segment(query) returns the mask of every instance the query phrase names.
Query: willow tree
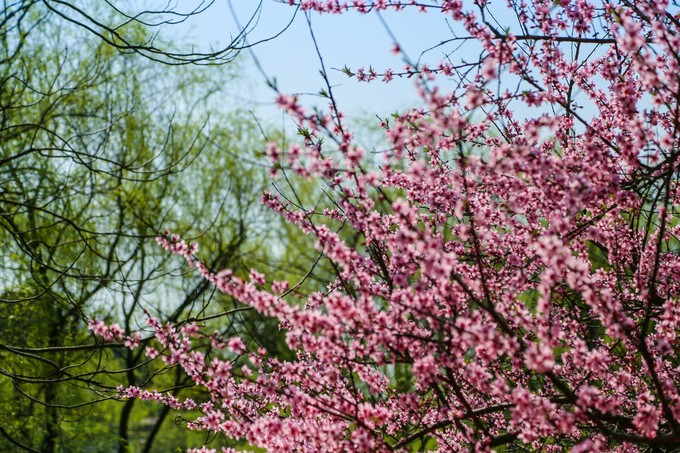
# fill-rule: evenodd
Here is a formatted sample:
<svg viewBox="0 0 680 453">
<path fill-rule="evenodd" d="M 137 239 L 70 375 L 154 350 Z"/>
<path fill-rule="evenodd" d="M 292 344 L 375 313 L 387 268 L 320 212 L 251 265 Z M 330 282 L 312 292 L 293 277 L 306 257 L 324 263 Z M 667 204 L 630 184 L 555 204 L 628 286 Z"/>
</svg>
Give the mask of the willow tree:
<svg viewBox="0 0 680 453">
<path fill-rule="evenodd" d="M 48 452 L 136 448 L 146 452 L 159 443 L 158 433 L 164 430 L 163 440 L 182 445 L 184 434 L 170 434 L 169 410 L 112 400 L 117 385 L 144 385 L 154 382 L 177 393 L 190 384 L 184 375 L 147 362 L 146 357 L 122 344 L 102 344 L 87 329 L 87 322 L 96 316 L 120 324 L 123 333 L 134 332 L 144 311 L 169 321 L 187 318 L 233 316 L 233 322 L 221 330 L 257 333 L 268 322 L 237 309 L 231 298 L 215 298 L 211 287 L 200 279 L 176 278 L 185 273 L 160 253 L 153 239 L 165 228 L 211 239 L 214 265 L 240 267 L 242 263 L 265 262 L 262 244 L 278 239 L 269 219 L 258 206 L 259 194 L 268 181 L 252 150 L 262 148 L 263 132 L 247 113 L 228 106 L 209 115 L 207 107 L 218 96 L 223 106 L 225 82 L 234 83 L 237 72 L 223 68 L 175 68 L 158 65 L 134 53 L 121 52 L 121 42 L 138 42 L 150 33 L 138 20 L 116 29 L 115 44 L 71 23 L 53 9 L 65 8 L 66 2 L 8 2 L 0 16 L 0 173 L 0 268 L 3 276 L 0 291 L 0 449 Z"/>
</svg>

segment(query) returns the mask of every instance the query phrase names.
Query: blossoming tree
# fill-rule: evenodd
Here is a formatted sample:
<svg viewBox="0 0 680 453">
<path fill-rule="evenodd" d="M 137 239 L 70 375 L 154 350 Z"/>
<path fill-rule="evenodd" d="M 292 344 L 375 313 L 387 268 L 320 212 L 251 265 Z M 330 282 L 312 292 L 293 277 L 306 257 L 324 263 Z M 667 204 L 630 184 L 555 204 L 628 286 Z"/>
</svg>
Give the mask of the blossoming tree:
<svg viewBox="0 0 680 453">
<path fill-rule="evenodd" d="M 295 287 L 253 272 L 248 280 L 235 277 L 230 270 L 208 269 L 198 258 L 196 246 L 171 235 L 159 238 L 160 245 L 183 257 L 221 291 L 279 321 L 295 359 L 281 360 L 236 339 L 215 338 L 197 324 L 163 325 L 149 317 L 158 345 L 149 353 L 183 369 L 211 395 L 207 401 L 182 401 L 149 389 L 121 388 L 121 396 L 155 399 L 179 409 L 203 411 L 187 425 L 192 429 L 212 431 L 274 451 L 410 451 L 415 448 L 444 451 L 488 450 L 513 446 L 544 451 L 635 451 L 650 447 L 664 449 L 680 444 L 680 365 L 678 336 L 680 319 L 680 243 L 678 239 L 680 104 L 680 13 L 664 0 L 624 0 L 602 3 L 583 0 L 508 0 L 506 4 L 455 0 L 289 1 L 309 12 L 332 13 L 419 9 L 458 24 L 468 33 L 451 41 L 476 42 L 481 50 L 478 61 L 458 63 L 449 58 L 429 67 L 409 61 L 406 69 L 346 71 L 362 81 L 379 83 L 400 76 L 414 77 L 423 105 L 381 122 L 390 148 L 371 164 L 342 119 L 329 83 L 327 111 L 307 111 L 298 98 L 279 94 L 277 100 L 299 127 L 305 143 L 284 150 L 272 143 L 267 150 L 275 172 L 322 180 L 332 205 L 320 211 L 277 194 L 264 194 L 263 202 L 316 240 L 319 249 L 336 268 L 336 279 L 326 290 L 302 296 Z M 93 323 L 99 333 L 112 340 L 123 336 Z"/>
</svg>

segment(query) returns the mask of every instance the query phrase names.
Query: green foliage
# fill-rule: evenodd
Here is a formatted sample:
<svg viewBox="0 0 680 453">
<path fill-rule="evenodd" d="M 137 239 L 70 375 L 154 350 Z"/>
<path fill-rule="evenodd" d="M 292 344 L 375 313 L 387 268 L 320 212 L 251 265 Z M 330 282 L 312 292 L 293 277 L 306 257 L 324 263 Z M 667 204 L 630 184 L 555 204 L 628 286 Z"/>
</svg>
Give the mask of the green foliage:
<svg viewBox="0 0 680 453">
<path fill-rule="evenodd" d="M 0 24 L 0 274 L 0 383 L 0 451 L 15 451 L 18 443 L 41 451 L 171 451 L 204 443 L 205 437 L 177 427 L 176 414 L 155 402 L 122 402 L 115 399 L 117 385 L 164 388 L 180 397 L 190 395 L 200 402 L 207 396 L 193 390 L 185 376 L 157 361 L 148 362 L 143 352 L 101 343 L 86 328 L 87 321 L 96 317 L 121 324 L 127 334 L 144 327 L 144 310 L 166 321 L 217 316 L 200 324 L 206 331 L 217 330 L 224 336 L 251 334 L 251 348 L 261 347 L 283 354 L 289 353 L 277 324 L 251 311 L 215 316 L 238 307 L 232 299 L 216 295 L 212 288 L 155 244 L 155 236 L 167 229 L 206 244 L 200 256 L 215 269 L 230 267 L 243 276 L 252 267 L 308 289 L 322 287 L 324 279 L 305 278 L 311 242 L 260 206 L 259 198 L 270 180 L 255 153 L 266 146 L 260 128 L 248 115 L 234 107 L 208 113 L 206 107 L 226 100 L 222 87 L 235 79 L 233 69 L 213 68 L 162 67 L 102 44 L 84 31 L 61 22 L 39 3 L 25 2 L 20 14 Z M 142 41 L 145 31 L 137 25 L 118 32 Z M 314 189 L 301 184 L 295 188 L 302 197 L 312 198 Z"/>
</svg>

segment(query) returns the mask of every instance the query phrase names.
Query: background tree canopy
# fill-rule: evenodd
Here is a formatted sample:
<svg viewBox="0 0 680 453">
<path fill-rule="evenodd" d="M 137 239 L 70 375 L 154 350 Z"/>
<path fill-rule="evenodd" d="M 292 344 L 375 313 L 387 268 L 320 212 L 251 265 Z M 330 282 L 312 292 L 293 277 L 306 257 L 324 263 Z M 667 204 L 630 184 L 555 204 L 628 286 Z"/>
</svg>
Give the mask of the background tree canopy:
<svg viewBox="0 0 680 453">
<path fill-rule="evenodd" d="M 288 237 L 286 228 L 271 228 L 280 221 L 260 207 L 259 198 L 269 179 L 257 153 L 265 148 L 267 134 L 246 110 L 226 103 L 225 86 L 236 84 L 237 66 L 201 68 L 157 65 L 152 60 L 171 62 L 231 60 L 236 53 L 221 51 L 209 55 L 172 52 L 160 40 L 151 38 L 154 28 L 142 17 L 125 20 L 125 14 L 100 7 L 86 12 L 67 2 L 3 1 L 0 16 L 0 270 L 0 451 L 166 451 L 191 445 L 191 435 L 176 427 L 171 410 L 148 404 L 113 400 L 118 385 L 154 385 L 179 394 L 193 391 L 187 376 L 121 344 L 104 344 L 87 330 L 87 322 L 95 317 L 120 324 L 125 334 L 138 330 L 145 311 L 169 322 L 190 318 L 209 318 L 221 335 L 249 335 L 270 350 L 285 353 L 286 348 L 274 323 L 239 306 L 232 298 L 217 296 L 205 281 L 191 276 L 156 245 L 154 239 L 164 228 L 209 239 L 211 266 L 241 269 L 264 268 L 285 277 L 308 271 L 296 265 L 296 257 L 310 248 L 305 239 Z M 182 20 L 182 16 L 168 12 L 165 19 Z M 218 100 L 222 108 L 206 110 Z"/>
</svg>

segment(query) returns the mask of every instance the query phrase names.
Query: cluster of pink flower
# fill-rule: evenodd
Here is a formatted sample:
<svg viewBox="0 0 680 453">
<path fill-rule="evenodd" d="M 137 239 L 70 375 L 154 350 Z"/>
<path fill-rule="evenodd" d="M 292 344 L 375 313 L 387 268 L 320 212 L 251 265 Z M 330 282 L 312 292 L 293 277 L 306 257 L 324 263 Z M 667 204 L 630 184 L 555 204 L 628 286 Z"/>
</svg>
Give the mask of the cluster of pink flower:
<svg viewBox="0 0 680 453">
<path fill-rule="evenodd" d="M 164 235 L 156 237 L 156 242 L 165 249 L 173 253 L 184 257 L 190 265 L 194 265 L 193 257 L 198 250 L 198 244 L 194 243 L 195 242 L 188 243 L 175 234 L 170 234 L 166 231 Z"/>
<path fill-rule="evenodd" d="M 271 160 L 326 182 L 335 206 L 322 212 L 301 210 L 277 195 L 265 194 L 262 202 L 317 239 L 317 245 L 339 270 L 328 291 L 311 294 L 303 307 L 286 300 L 283 283 L 273 283 L 268 293 L 265 276 L 253 272 L 247 282 L 227 270 L 215 273 L 198 262 L 198 271 L 221 291 L 267 315 L 278 318 L 297 357 L 289 362 L 250 351 L 236 339 L 228 342 L 230 351 L 248 358 L 237 365 L 190 350 L 195 327 L 176 328 L 151 321 L 168 363 L 178 364 L 212 395 L 190 427 L 218 432 L 273 451 L 410 451 L 415 444 L 442 451 L 486 450 L 515 443 L 544 451 L 633 451 L 644 448 L 668 448 L 680 444 L 680 256 L 678 252 L 680 188 L 677 177 L 680 154 L 680 19 L 663 0 L 596 4 L 586 1 L 507 1 L 521 25 L 521 36 L 499 30 L 485 0 L 466 11 L 462 1 L 427 2 L 306 0 L 289 2 L 317 12 L 421 8 L 461 23 L 484 50 L 475 75 L 466 74 L 451 93 L 435 88 L 436 72 L 415 70 L 425 108 L 412 109 L 382 123 L 391 147 L 377 171 L 361 165 L 365 151 L 355 145 L 334 102 L 324 116 L 307 114 L 297 97 L 280 96 L 278 102 L 306 132 L 304 145 L 285 151 L 271 145 L 267 153 Z M 158 243 L 194 264 L 195 249 L 177 237 L 165 235 Z M 106 339 L 120 339 L 121 333 L 94 322 L 91 329 Z M 344 242 L 332 226 L 354 229 L 353 245 Z M 135 390 L 125 396 L 161 398 Z M 575 104 L 577 94 L 590 109 L 580 110 Z M 515 84 L 503 90 L 503 77 Z M 376 79 L 370 69 L 362 78 Z"/>
<path fill-rule="evenodd" d="M 141 333 L 137 332 L 132 335 L 125 335 L 123 329 L 116 323 L 109 325 L 98 319 L 88 321 L 88 329 L 98 336 L 109 342 L 119 341 L 123 341 L 125 346 L 129 347 L 130 349 L 134 349 L 138 347 L 142 338 Z"/>
</svg>

